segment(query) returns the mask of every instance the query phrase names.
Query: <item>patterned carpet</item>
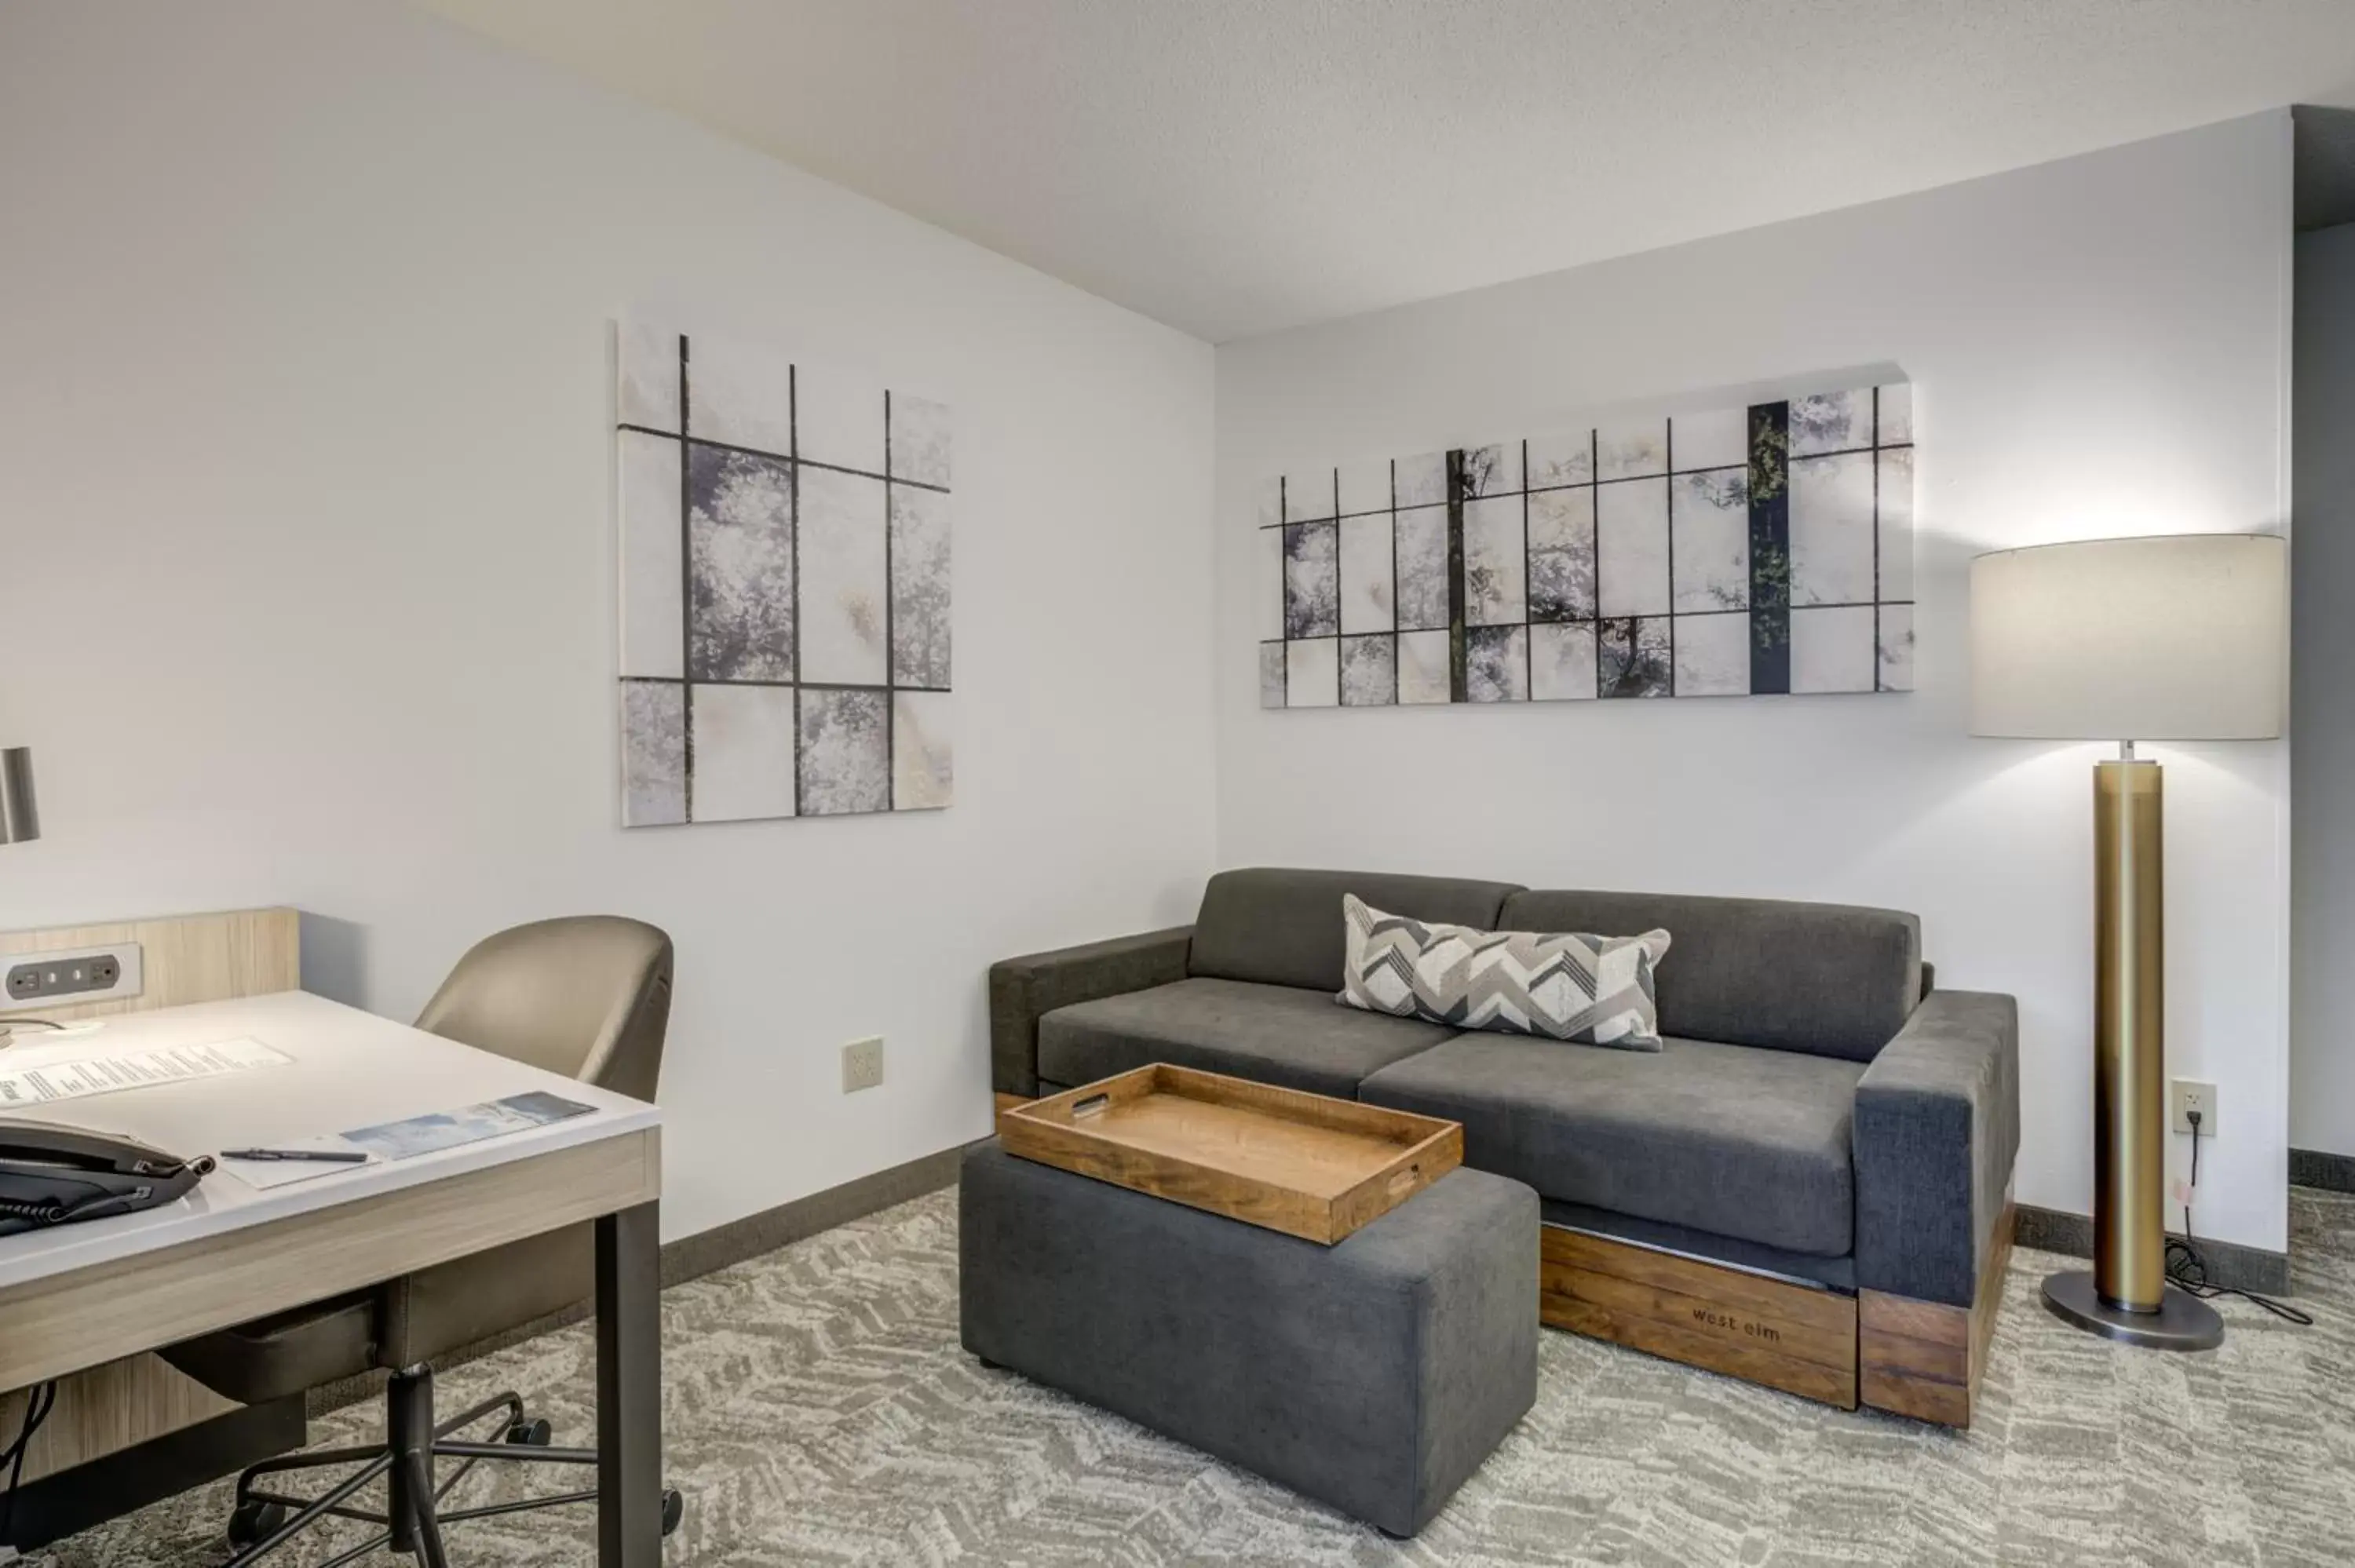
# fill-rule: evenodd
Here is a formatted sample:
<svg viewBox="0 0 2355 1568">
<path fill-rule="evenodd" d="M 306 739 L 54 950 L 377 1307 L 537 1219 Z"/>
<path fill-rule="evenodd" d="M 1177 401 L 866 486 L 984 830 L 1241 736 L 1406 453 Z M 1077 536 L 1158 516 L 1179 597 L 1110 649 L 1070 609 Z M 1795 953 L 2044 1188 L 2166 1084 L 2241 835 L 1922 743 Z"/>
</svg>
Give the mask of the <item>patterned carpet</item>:
<svg viewBox="0 0 2355 1568">
<path fill-rule="evenodd" d="M 1563 1333 L 1544 1334 L 1538 1407 L 1419 1540 L 1395 1543 L 1269 1485 L 1011 1376 L 985 1372 L 957 1349 L 954 1194 L 937 1193 L 685 1287 L 666 1298 L 668 1475 L 689 1502 L 666 1561 L 677 1568 L 868 1563 L 1637 1565 L 1761 1568 L 1840 1564 L 2348 1564 L 2355 1554 L 2355 1199 L 2300 1191 L 2292 1196 L 2298 1288 L 2318 1324 L 2302 1330 L 2229 1302 L 2227 1347 L 2197 1358 L 2130 1351 L 2062 1328 L 2034 1298 L 2050 1255 L 2016 1253 L 1977 1427 L 1962 1436 L 1870 1414 L 1847 1414 Z M 209 1568 L 222 1560 L 223 1486 L 177 1499 L 35 1557 L 41 1568 Z M 445 1398 L 516 1385 L 558 1423 L 559 1442 L 591 1434 L 591 1340 L 582 1328 L 520 1346 L 453 1373 Z M 459 1526 L 451 1542 L 457 1564 L 549 1568 L 592 1561 L 588 1510 Z M 374 1409 L 352 1408 L 317 1425 L 322 1442 L 348 1441 L 375 1425 Z M 477 1475 L 462 1485 L 466 1501 L 497 1496 L 511 1480 Z M 316 1563 L 325 1543 L 290 1558 Z"/>
</svg>

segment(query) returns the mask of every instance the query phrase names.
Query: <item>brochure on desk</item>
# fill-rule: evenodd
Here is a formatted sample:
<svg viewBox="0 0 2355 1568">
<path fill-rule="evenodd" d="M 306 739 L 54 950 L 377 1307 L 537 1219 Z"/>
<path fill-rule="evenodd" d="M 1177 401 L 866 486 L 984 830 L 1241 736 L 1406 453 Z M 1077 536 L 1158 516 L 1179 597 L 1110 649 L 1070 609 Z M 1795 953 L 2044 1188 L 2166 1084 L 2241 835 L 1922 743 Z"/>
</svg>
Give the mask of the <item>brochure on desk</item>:
<svg viewBox="0 0 2355 1568">
<path fill-rule="evenodd" d="M 442 1113 L 435 1113 L 346 1132 L 341 1137 L 348 1144 L 387 1160 L 400 1160 L 481 1141 L 589 1114 L 593 1107 L 545 1091 L 535 1091 Z"/>
<path fill-rule="evenodd" d="M 369 1164 L 401 1160 L 486 1140 L 589 1114 L 594 1107 L 546 1091 L 534 1091 L 451 1111 L 434 1113 L 281 1145 L 290 1150 L 351 1150 L 368 1154 Z M 221 1166 L 252 1187 L 266 1190 L 353 1169 L 352 1165 L 299 1161 L 258 1162 L 224 1160 Z"/>
</svg>

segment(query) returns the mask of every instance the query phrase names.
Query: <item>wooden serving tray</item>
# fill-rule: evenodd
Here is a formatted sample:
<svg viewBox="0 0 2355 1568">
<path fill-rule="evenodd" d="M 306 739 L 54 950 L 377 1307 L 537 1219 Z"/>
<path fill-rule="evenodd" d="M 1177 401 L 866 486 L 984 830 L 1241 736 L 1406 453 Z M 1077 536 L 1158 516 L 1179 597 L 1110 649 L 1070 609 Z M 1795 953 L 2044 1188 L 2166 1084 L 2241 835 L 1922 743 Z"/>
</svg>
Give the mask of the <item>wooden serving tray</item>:
<svg viewBox="0 0 2355 1568">
<path fill-rule="evenodd" d="M 1003 1147 L 1014 1154 L 1202 1210 L 1329 1245 L 1391 1210 L 1462 1163 L 1462 1129 L 1458 1123 L 1159 1063 L 1000 1112 L 996 1125 Z"/>
</svg>

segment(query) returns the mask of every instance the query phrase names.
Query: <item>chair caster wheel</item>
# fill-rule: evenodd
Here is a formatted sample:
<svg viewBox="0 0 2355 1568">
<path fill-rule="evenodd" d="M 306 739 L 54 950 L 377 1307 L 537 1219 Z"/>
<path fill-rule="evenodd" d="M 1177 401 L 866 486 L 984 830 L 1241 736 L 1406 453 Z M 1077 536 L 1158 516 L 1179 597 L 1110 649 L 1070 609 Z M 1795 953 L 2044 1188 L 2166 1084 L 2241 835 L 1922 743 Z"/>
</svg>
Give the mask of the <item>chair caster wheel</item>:
<svg viewBox="0 0 2355 1568">
<path fill-rule="evenodd" d="M 232 1511 L 227 1531 L 229 1543 L 240 1550 L 249 1547 L 270 1536 L 283 1525 L 287 1517 L 285 1507 L 277 1503 L 248 1499 L 238 1504 Z"/>
<path fill-rule="evenodd" d="M 510 1445 L 549 1446 L 552 1440 L 552 1425 L 546 1418 L 539 1418 L 517 1423 L 511 1425 L 505 1435 L 504 1441 Z"/>
<path fill-rule="evenodd" d="M 677 1489 L 665 1489 L 661 1496 L 660 1533 L 666 1538 L 676 1531 L 683 1519 L 684 1502 L 682 1494 Z"/>
</svg>

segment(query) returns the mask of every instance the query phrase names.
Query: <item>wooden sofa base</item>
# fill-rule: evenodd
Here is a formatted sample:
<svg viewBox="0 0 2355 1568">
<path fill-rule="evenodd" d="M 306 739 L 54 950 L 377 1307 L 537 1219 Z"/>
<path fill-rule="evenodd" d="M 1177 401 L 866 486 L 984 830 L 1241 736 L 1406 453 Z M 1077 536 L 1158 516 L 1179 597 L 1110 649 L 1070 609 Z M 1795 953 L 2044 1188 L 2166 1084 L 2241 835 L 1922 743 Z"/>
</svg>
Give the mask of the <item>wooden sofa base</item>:
<svg viewBox="0 0 2355 1568">
<path fill-rule="evenodd" d="M 1855 1298 L 1827 1289 L 1798 1285 L 1550 1224 L 1540 1231 L 1540 1321 L 1848 1409 L 1858 1405 L 1858 1311 Z"/>
<path fill-rule="evenodd" d="M 2015 1211 L 2007 1201 L 1973 1305 L 1969 1308 L 1866 1290 L 1859 1292 L 1859 1371 L 1863 1403 L 1874 1408 L 1960 1428 L 1969 1427 L 2000 1304 L 2013 1238 Z"/>
<path fill-rule="evenodd" d="M 1851 1297 L 1548 1224 L 1540 1234 L 1540 1321 L 1847 1409 L 1865 1406 L 1949 1426 L 1968 1428 L 2000 1300 L 2012 1235 L 2012 1212 L 2007 1205 L 1975 1305 L 1967 1308 L 1865 1290 Z"/>
<path fill-rule="evenodd" d="M 1863 1406 L 1956 1428 L 1969 1427 L 2001 1300 L 2016 1213 L 2008 1196 L 1975 1303 L 1968 1308 L 1869 1290 L 1845 1295 L 1550 1224 L 1541 1227 L 1540 1306 L 1540 1322 L 1850 1410 Z M 1026 1103 L 1021 1096 L 995 1094 L 997 1112 Z"/>
</svg>

